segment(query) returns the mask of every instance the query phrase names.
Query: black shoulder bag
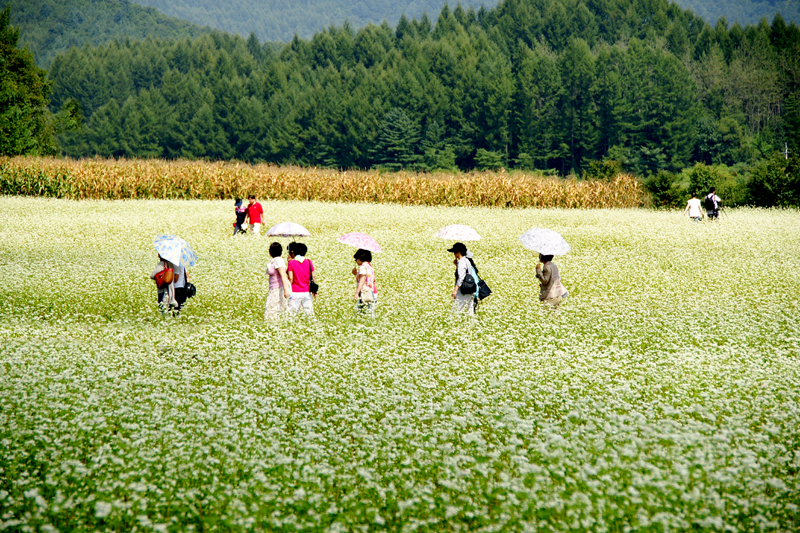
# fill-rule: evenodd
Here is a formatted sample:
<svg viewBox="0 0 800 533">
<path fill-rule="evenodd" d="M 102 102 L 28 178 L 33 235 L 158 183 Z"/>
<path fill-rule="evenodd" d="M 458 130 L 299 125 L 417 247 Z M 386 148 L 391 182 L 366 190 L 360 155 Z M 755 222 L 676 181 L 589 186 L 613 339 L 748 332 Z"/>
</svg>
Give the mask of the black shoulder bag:
<svg viewBox="0 0 800 533">
<path fill-rule="evenodd" d="M 314 281 L 311 261 L 309 259 L 309 292 L 315 295 L 319 292 L 319 285 Z"/>
</svg>

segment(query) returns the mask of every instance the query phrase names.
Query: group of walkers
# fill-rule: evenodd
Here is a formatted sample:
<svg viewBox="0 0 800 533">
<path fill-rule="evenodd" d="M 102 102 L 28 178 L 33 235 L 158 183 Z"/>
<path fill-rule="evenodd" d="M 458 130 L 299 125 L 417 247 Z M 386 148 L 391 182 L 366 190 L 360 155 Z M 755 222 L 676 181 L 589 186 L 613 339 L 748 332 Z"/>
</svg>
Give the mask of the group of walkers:
<svg viewBox="0 0 800 533">
<path fill-rule="evenodd" d="M 269 320 L 300 315 L 314 316 L 314 301 L 319 290 L 316 277 L 316 270 L 311 259 L 307 258 L 308 248 L 305 243 L 293 242 L 288 245 L 288 264 L 283 258 L 283 245 L 274 241 L 269 248 L 270 259 L 265 273 L 268 278 L 269 284 L 264 313 L 265 319 Z M 455 282 L 451 293 L 453 314 L 475 315 L 479 302 L 493 293 L 480 277 L 472 254 L 462 242 L 456 242 L 447 252 L 454 254 Z M 159 255 L 159 263 L 149 277 L 156 282 L 159 305 L 163 313 L 178 315 L 187 299 L 194 295 L 195 289 L 190 282 L 189 273 L 185 266 L 173 264 Z M 354 255 L 355 265 L 351 272 L 354 277 L 355 289 L 353 297 L 355 313 L 373 316 L 378 299 L 378 292 L 371 251 L 359 248 Z M 568 293 L 562 284 L 558 267 L 552 262 L 553 256 L 539 254 L 540 262 L 535 269 L 540 285 L 540 300 L 556 309 L 568 297 Z"/>
<path fill-rule="evenodd" d="M 688 201 L 684 211 L 684 215 L 697 222 L 701 221 L 707 215 L 709 222 L 719 218 L 719 213 L 722 207 L 722 202 L 719 196 L 717 196 L 715 187 L 712 187 L 702 201 L 697 198 L 697 194 L 693 192 L 691 197 Z M 706 208 L 706 214 L 703 213 L 702 207 Z"/>
<path fill-rule="evenodd" d="M 283 245 L 274 241 L 268 248 L 270 258 L 265 272 L 269 285 L 264 312 L 265 319 L 274 320 L 280 317 L 303 315 L 314 316 L 314 302 L 319 290 L 314 263 L 307 257 L 308 247 L 302 242 L 292 242 L 287 246 L 288 257 L 286 262 L 283 257 Z M 451 294 L 453 314 L 474 315 L 481 300 L 492 294 L 491 289 L 480 276 L 473 255 L 462 242 L 457 242 L 446 251 L 454 255 L 455 280 Z M 158 255 L 159 263 L 149 277 L 156 282 L 158 302 L 163 313 L 178 315 L 186 301 L 195 294 L 196 288 L 191 284 L 188 271 L 183 263 L 176 264 L 165 259 L 161 253 L 174 252 L 174 248 L 166 248 Z M 370 250 L 359 248 L 353 256 L 355 265 L 351 272 L 354 278 L 355 289 L 353 297 L 355 313 L 373 315 L 378 301 L 378 290 Z M 539 254 L 540 263 L 535 267 L 540 286 L 540 300 L 556 309 L 569 295 L 562 284 L 558 268 L 552 261 L 554 256 Z M 237 197 L 234 207 L 236 218 L 233 235 L 249 233 L 259 238 L 264 210 L 251 194 L 246 205 Z M 175 236 L 163 237 L 171 239 Z"/>
<path fill-rule="evenodd" d="M 269 248 L 270 259 L 265 273 L 270 283 L 264 311 L 265 320 L 273 320 L 283 316 L 314 315 L 314 302 L 319 290 L 314 263 L 307 257 L 308 249 L 305 243 L 293 242 L 287 246 L 288 260 L 283 259 L 283 245 L 274 241 Z M 481 300 L 489 296 L 492 291 L 480 276 L 473 255 L 462 242 L 457 242 L 447 251 L 454 256 L 455 280 L 451 294 L 453 314 L 474 315 Z M 158 302 L 163 312 L 178 315 L 187 300 L 195 294 L 186 266 L 173 264 L 159 255 L 159 263 L 151 275 L 158 288 Z M 371 251 L 359 247 L 354 256 L 356 265 L 351 272 L 354 277 L 355 290 L 353 294 L 354 308 L 357 313 L 373 315 L 378 301 L 378 292 Z M 539 281 L 540 289 L 539 300 L 556 309 L 570 295 L 562 284 L 558 267 L 553 262 L 553 256 L 540 254 L 535 274 Z M 241 199 L 235 199 L 235 212 L 234 235 L 248 233 L 259 238 L 264 210 L 251 194 L 246 206 Z M 717 219 L 723 203 L 712 187 L 701 203 L 694 192 L 683 213 L 698 222 L 707 216 L 709 220 Z"/>
</svg>

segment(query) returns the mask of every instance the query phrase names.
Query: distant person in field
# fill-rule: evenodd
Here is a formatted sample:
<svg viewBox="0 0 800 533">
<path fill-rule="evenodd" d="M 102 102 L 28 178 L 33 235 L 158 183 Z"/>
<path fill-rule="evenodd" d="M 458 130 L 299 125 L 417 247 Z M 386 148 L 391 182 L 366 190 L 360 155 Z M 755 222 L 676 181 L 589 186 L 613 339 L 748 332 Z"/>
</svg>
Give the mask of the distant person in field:
<svg viewBox="0 0 800 533">
<path fill-rule="evenodd" d="M 166 260 L 158 254 L 159 263 L 149 277 L 155 281 L 157 288 L 157 300 L 159 307 L 163 314 L 169 312 L 173 313 L 180 308 L 180 303 L 176 300 L 175 281 L 175 273 L 177 266 Z"/>
<path fill-rule="evenodd" d="M 308 250 L 304 243 L 293 242 L 288 245 L 289 260 L 287 271 L 287 276 L 291 286 L 291 292 L 288 302 L 288 313 L 293 316 L 301 312 L 314 317 L 313 303 L 317 291 L 313 290 L 316 285 L 315 270 L 313 263 L 305 257 Z"/>
<path fill-rule="evenodd" d="M 689 218 L 697 222 L 704 218 L 704 215 L 701 208 L 701 201 L 697 198 L 697 194 L 693 192 L 691 199 L 687 201 L 686 207 L 684 211 L 684 215 L 688 214 Z"/>
<path fill-rule="evenodd" d="M 481 285 L 481 279 L 478 268 L 474 260 L 474 254 L 470 251 L 468 249 L 465 256 L 470 263 L 474 271 L 475 279 L 478 284 L 478 290 L 476 293 L 476 297 L 473 302 L 473 311 L 477 313 L 478 306 L 481 300 L 480 295 Z"/>
<path fill-rule="evenodd" d="M 716 187 L 712 187 L 709 192 L 704 199 L 704 206 L 706 210 L 709 221 L 712 221 L 719 218 L 719 211 L 721 207 L 721 201 L 720 197 L 716 195 L 715 188 Z"/>
<path fill-rule="evenodd" d="M 455 277 L 455 284 L 451 294 L 453 299 L 452 314 L 464 314 L 473 315 L 478 292 L 477 272 L 473 268 L 471 260 L 467 258 L 467 247 L 461 242 L 455 244 L 447 251 L 454 254 L 454 262 L 456 266 Z"/>
<path fill-rule="evenodd" d="M 236 220 L 234 224 L 234 236 L 241 232 L 241 233 L 245 233 L 245 229 L 244 225 L 247 217 L 247 207 L 243 205 L 242 199 L 236 197 L 235 202 L 235 212 Z"/>
<path fill-rule="evenodd" d="M 271 258 L 266 271 L 269 281 L 269 290 L 265 308 L 265 319 L 270 320 L 274 320 L 287 311 L 287 298 L 292 294 L 291 285 L 287 276 L 286 268 L 286 264 L 281 256 L 283 249 L 282 245 L 278 242 L 274 242 L 269 246 L 269 251 Z"/>
<path fill-rule="evenodd" d="M 247 208 L 247 217 L 249 224 L 249 229 L 252 235 L 256 237 L 260 237 L 260 230 L 262 223 L 263 208 L 262 208 L 261 204 L 256 201 L 255 196 L 251 195 L 249 197 L 249 202 Z"/>
<path fill-rule="evenodd" d="M 568 298 L 568 292 L 562 284 L 559 270 L 556 264 L 552 262 L 554 256 L 539 254 L 540 262 L 536 268 L 536 276 L 539 280 L 540 286 L 540 301 L 553 306 L 553 308 L 558 308 L 562 302 Z"/>
<path fill-rule="evenodd" d="M 372 258 L 372 253 L 368 250 L 362 249 L 358 249 L 354 256 L 357 266 L 351 271 L 356 279 L 356 290 L 354 296 L 356 313 L 361 313 L 374 314 L 374 308 L 377 301 L 377 292 L 374 269 L 371 264 Z"/>
</svg>

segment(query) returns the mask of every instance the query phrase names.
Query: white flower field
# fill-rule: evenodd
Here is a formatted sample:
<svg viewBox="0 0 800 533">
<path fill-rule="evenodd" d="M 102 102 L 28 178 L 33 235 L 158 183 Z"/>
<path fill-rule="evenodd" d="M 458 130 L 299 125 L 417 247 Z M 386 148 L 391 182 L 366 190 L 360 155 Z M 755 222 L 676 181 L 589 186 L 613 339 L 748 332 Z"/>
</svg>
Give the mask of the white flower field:
<svg viewBox="0 0 800 533">
<path fill-rule="evenodd" d="M 321 284 L 314 321 L 263 321 L 269 238 L 232 237 L 233 201 L 75 201 L 6 197 L 0 199 L 0 531 L 307 531 L 334 532 L 547 531 L 799 531 L 800 520 L 800 211 L 729 210 L 719 223 L 691 223 L 677 211 L 450 208 L 264 201 L 265 227 L 284 220 L 301 223 L 313 233 L 306 241 Z M 157 261 L 152 242 L 160 232 L 187 238 L 201 259 L 191 273 L 198 292 L 178 318 L 160 316 L 150 273 Z M 433 232 L 449 224 L 470 224 L 484 239 L 469 245 L 480 271 L 495 292 L 472 318 L 449 315 L 454 268 L 448 242 L 434 239 Z M 534 226 L 557 230 L 573 249 L 556 261 L 571 297 L 556 311 L 541 309 L 534 270 L 538 257 L 521 246 L 517 237 Z M 353 316 L 353 250 L 335 240 L 351 230 L 369 233 L 385 249 L 373 259 L 380 293 L 375 319 Z"/>
</svg>

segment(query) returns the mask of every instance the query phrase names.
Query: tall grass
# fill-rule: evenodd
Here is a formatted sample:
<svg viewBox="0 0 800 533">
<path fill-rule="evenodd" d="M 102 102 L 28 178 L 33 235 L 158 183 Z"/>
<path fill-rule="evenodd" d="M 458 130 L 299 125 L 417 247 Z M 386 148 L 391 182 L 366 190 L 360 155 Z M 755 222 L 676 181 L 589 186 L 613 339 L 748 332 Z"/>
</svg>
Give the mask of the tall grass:
<svg viewBox="0 0 800 533">
<path fill-rule="evenodd" d="M 384 173 L 377 171 L 346 171 L 261 164 L 253 165 L 226 162 L 90 159 L 75 160 L 48 158 L 19 157 L 0 159 L 0 194 L 9 195 L 42 196 L 72 199 L 221 199 L 254 195 L 262 199 L 305 200 L 463 206 L 593 208 L 629 208 L 649 205 L 649 196 L 639 180 L 630 175 L 620 174 L 610 181 L 565 179 L 534 174 L 495 172 L 476 172 L 461 174 Z"/>
</svg>

